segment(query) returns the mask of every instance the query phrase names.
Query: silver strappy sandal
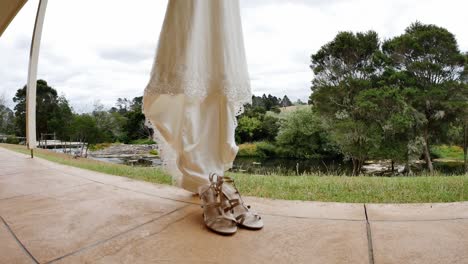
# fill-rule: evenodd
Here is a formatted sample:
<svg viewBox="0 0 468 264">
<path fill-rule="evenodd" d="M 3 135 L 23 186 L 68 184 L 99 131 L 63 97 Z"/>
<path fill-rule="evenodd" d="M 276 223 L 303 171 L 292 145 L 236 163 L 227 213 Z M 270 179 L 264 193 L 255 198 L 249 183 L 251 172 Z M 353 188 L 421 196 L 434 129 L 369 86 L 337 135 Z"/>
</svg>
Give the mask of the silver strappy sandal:
<svg viewBox="0 0 468 264">
<path fill-rule="evenodd" d="M 209 178 L 211 183 L 208 185 L 202 187 L 200 193 L 200 198 L 202 202 L 202 207 L 204 210 L 203 214 L 204 222 L 207 228 L 216 233 L 224 235 L 233 235 L 237 230 L 237 221 L 233 216 L 230 210 L 230 203 L 222 193 L 222 186 L 223 182 L 219 176 L 217 178 L 215 182 L 213 179 L 216 174 L 211 174 Z"/>
<path fill-rule="evenodd" d="M 231 212 L 235 218 L 238 225 L 245 228 L 253 230 L 258 230 L 263 228 L 264 224 L 262 219 L 260 215 L 251 211 L 250 205 L 246 205 L 243 200 L 236 186 L 235 185 L 234 181 L 231 177 L 223 176 L 218 176 L 218 181 L 222 180 L 223 183 L 222 188 L 222 193 L 228 200 L 230 204 L 230 208 Z"/>
</svg>

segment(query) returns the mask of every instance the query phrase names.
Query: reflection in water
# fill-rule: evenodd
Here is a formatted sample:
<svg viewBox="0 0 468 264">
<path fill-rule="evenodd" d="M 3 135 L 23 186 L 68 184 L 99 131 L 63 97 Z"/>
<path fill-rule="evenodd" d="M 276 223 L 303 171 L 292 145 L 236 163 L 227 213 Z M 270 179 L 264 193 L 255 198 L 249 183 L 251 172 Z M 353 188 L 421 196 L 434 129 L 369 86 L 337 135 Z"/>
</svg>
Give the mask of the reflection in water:
<svg viewBox="0 0 468 264">
<path fill-rule="evenodd" d="M 352 162 L 346 162 L 340 159 L 292 159 L 276 158 L 264 159 L 239 157 L 235 159 L 233 171 L 255 174 L 261 174 L 268 175 L 272 174 L 283 175 L 294 175 L 322 173 L 326 175 L 350 175 L 352 172 Z M 460 175 L 464 173 L 463 171 L 464 167 L 462 162 L 444 162 L 434 161 L 433 164 L 435 170 L 441 173 L 449 175 Z M 365 174 L 382 175 L 391 176 L 390 162 L 385 163 L 376 163 L 374 167 L 383 167 L 380 172 L 364 171 Z M 413 164 L 411 170 L 417 174 L 425 171 L 424 164 Z M 397 171 L 397 167 L 401 167 L 401 171 L 404 166 L 397 166 L 395 163 L 395 172 Z"/>
<path fill-rule="evenodd" d="M 245 172 L 255 174 L 262 174 L 295 175 L 315 173 L 321 173 L 339 175 L 348 173 L 352 171 L 352 164 L 344 162 L 340 160 L 324 159 L 296 159 L 274 158 L 263 159 L 239 157 L 235 159 L 233 171 Z"/>
</svg>

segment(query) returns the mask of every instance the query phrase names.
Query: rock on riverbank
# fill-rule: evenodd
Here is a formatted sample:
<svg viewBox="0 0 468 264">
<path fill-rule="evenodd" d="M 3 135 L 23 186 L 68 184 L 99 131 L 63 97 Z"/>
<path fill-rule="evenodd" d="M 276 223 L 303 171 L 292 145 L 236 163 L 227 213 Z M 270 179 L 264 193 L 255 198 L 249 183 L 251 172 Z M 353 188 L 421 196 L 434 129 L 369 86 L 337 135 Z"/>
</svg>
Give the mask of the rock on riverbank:
<svg viewBox="0 0 468 264">
<path fill-rule="evenodd" d="M 157 149 L 157 144 L 145 145 L 119 144 L 113 144 L 107 148 L 95 151 L 90 151 L 89 155 L 97 157 L 132 157 L 136 156 L 145 157 L 155 157 L 155 155 L 149 153 Z"/>
</svg>

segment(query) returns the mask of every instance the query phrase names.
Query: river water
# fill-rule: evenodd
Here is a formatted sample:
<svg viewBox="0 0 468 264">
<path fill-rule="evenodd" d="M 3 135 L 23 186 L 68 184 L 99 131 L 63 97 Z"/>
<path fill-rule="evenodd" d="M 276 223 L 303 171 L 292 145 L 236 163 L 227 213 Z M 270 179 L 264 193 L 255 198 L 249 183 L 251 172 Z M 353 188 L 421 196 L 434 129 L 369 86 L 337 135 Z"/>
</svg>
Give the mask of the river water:
<svg viewBox="0 0 468 264">
<path fill-rule="evenodd" d="M 307 160 L 275 158 L 264 159 L 237 157 L 234 162 L 233 167 L 231 171 L 248 173 L 253 174 L 262 174 L 267 175 L 272 174 L 291 175 L 316 173 L 317 172 L 338 174 L 349 173 L 352 169 L 351 163 L 346 163 L 341 161 L 333 160 L 311 159 Z M 98 157 L 90 155 L 88 158 L 96 160 L 118 164 L 122 164 L 134 166 L 152 166 L 156 167 L 162 164 L 161 160 L 157 157 L 153 158 L 147 157 L 141 158 L 137 156 L 131 157 Z"/>
<path fill-rule="evenodd" d="M 275 158 L 269 158 L 265 159 L 255 158 L 237 157 L 234 162 L 234 167 L 230 170 L 237 172 L 242 172 L 252 174 L 258 174 L 269 175 L 273 174 L 280 175 L 295 175 L 316 173 L 320 173 L 337 175 L 350 174 L 352 170 L 352 166 L 351 162 L 346 162 L 341 160 L 331 159 L 297 159 Z M 146 156 L 142 158 L 138 156 L 112 157 L 95 156 L 89 155 L 88 158 L 105 162 L 135 166 L 149 166 L 156 167 L 161 166 L 161 160 L 157 157 L 150 157 Z M 463 163 L 450 163 L 434 162 L 434 168 L 439 171 L 448 175 L 455 174 L 463 174 Z M 416 172 L 422 169 L 422 164 L 412 169 Z M 52 151 L 63 152 L 60 148 Z M 396 170 L 403 167 L 396 165 Z M 381 166 L 378 163 L 373 165 Z"/>
<path fill-rule="evenodd" d="M 237 171 L 258 174 L 265 174 L 292 175 L 316 173 L 320 172 L 320 173 L 340 175 L 346 173 L 350 173 L 352 170 L 352 166 L 349 162 L 347 163 L 340 160 L 326 159 L 297 159 L 275 158 L 262 159 L 256 158 L 237 157 L 234 163 L 233 171 Z"/>
<path fill-rule="evenodd" d="M 275 175 L 296 175 L 318 173 L 337 175 L 349 175 L 352 171 L 352 166 L 351 162 L 345 162 L 340 160 L 326 159 L 295 159 L 275 158 L 263 159 L 253 158 L 237 157 L 234 162 L 234 166 L 230 171 L 241 172 L 252 174 Z M 135 166 L 161 166 L 161 160 L 158 158 L 143 158 L 149 162 L 138 162 L 138 157 L 115 158 L 95 157 L 89 157 L 89 158 L 102 161 L 119 164 L 123 164 Z M 463 163 L 450 163 L 434 162 L 434 168 L 439 171 L 448 175 L 463 173 Z M 416 172 L 422 170 L 422 164 L 411 169 Z M 395 170 L 402 169 L 402 165 L 395 165 Z"/>
</svg>

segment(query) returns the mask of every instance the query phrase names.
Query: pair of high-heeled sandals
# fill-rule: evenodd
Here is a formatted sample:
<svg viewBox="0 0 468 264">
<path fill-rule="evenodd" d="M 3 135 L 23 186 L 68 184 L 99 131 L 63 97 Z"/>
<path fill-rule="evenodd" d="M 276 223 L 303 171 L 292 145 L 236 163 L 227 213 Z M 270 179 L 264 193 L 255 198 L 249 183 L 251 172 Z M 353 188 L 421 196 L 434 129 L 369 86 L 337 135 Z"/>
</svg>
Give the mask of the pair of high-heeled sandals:
<svg viewBox="0 0 468 264">
<path fill-rule="evenodd" d="M 204 209 L 203 216 L 205 224 L 209 229 L 219 234 L 226 235 L 231 235 L 237 232 L 237 226 L 253 230 L 258 230 L 263 228 L 263 220 L 259 215 L 251 211 L 250 206 L 245 204 L 232 178 L 225 176 L 220 176 L 216 174 L 210 174 L 209 176 L 210 184 L 202 187 L 199 193 L 202 204 L 202 208 Z"/>
</svg>

